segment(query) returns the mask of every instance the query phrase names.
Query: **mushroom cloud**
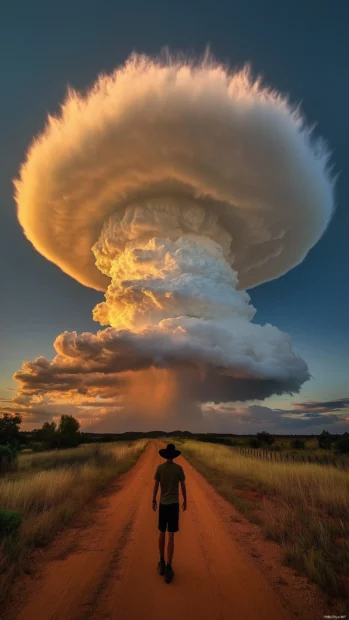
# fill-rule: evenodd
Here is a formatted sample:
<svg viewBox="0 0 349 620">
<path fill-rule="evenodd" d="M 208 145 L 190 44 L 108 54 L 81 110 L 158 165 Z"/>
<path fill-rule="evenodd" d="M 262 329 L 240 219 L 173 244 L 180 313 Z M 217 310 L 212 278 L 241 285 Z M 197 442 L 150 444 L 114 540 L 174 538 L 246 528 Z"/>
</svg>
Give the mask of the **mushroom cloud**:
<svg viewBox="0 0 349 620">
<path fill-rule="evenodd" d="M 301 262 L 325 231 L 333 211 L 333 185 L 326 146 L 305 123 L 298 108 L 292 106 L 285 97 L 252 78 L 248 68 L 234 72 L 208 58 L 196 63 L 179 59 L 152 59 L 142 55 L 133 55 L 110 75 L 101 75 L 86 95 L 70 90 L 58 116 L 49 118 L 44 132 L 33 141 L 15 184 L 18 219 L 27 238 L 42 255 L 83 285 L 104 292 L 105 300 L 94 307 L 93 318 L 107 328 L 94 333 L 63 332 L 55 341 L 56 357 L 50 362 L 42 358 L 24 364 L 14 377 L 21 383 L 20 397 L 30 402 L 48 392 L 55 398 L 65 393 L 73 399 L 84 393 L 101 400 L 117 396 L 126 415 L 147 418 L 155 406 L 152 402 L 135 404 L 145 384 L 163 385 L 163 394 L 172 393 L 163 411 L 160 397 L 159 414 L 174 421 L 199 423 L 200 402 L 263 399 L 273 394 L 295 393 L 310 376 L 306 362 L 295 353 L 289 336 L 271 325 L 253 323 L 255 312 L 246 289 L 279 277 Z M 102 383 L 108 377 L 108 390 Z"/>
</svg>

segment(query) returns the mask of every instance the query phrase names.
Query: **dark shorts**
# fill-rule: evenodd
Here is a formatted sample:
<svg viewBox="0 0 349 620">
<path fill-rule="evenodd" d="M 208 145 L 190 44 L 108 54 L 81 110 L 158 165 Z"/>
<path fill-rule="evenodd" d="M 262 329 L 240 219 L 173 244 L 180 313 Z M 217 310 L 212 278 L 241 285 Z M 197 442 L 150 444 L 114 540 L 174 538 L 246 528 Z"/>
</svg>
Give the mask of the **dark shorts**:
<svg viewBox="0 0 349 620">
<path fill-rule="evenodd" d="M 161 532 L 165 532 L 167 528 L 169 532 L 177 532 L 179 528 L 179 503 L 168 504 L 168 505 L 160 503 L 159 508 L 159 513 L 158 528 Z"/>
</svg>

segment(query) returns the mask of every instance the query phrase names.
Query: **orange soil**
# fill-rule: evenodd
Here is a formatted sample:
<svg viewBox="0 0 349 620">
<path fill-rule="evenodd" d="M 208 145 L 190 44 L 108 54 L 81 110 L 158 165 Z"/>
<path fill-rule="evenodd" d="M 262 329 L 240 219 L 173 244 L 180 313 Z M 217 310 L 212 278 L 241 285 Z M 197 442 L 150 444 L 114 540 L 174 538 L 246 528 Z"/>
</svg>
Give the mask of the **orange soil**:
<svg viewBox="0 0 349 620">
<path fill-rule="evenodd" d="M 291 614 L 285 609 L 265 577 L 257 568 L 250 557 L 235 545 L 228 522 L 229 505 L 182 456 L 176 461 L 184 467 L 187 479 L 188 497 L 188 510 L 180 513 L 180 530 L 175 537 L 175 549 L 173 565 L 175 576 L 171 584 L 166 584 L 157 572 L 158 551 L 157 544 L 157 515 L 151 505 L 154 472 L 161 459 L 158 455 L 159 442 L 151 442 L 133 469 L 122 477 L 122 487 L 111 495 L 98 501 L 103 505 L 93 514 L 93 520 L 82 528 L 70 528 L 63 532 L 44 555 L 39 577 L 28 577 L 21 582 L 18 592 L 25 592 L 25 602 L 13 604 L 6 618 L 14 617 L 20 620 L 99 620 L 107 618 L 113 620 L 229 620 L 290 620 Z"/>
</svg>

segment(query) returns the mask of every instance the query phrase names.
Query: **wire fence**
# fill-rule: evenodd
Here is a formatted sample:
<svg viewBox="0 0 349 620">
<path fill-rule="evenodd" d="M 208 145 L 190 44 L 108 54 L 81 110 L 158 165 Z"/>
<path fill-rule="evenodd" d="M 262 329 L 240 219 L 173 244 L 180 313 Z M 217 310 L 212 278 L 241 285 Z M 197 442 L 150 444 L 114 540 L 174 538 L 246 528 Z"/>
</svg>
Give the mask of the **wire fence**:
<svg viewBox="0 0 349 620">
<path fill-rule="evenodd" d="M 345 470 L 349 470 L 349 463 L 345 459 L 332 455 L 312 455 L 308 454 L 304 455 L 299 453 L 295 454 L 284 452 L 263 450 L 263 449 L 248 448 L 236 447 L 232 446 L 232 450 L 236 451 L 245 456 L 267 460 L 271 462 L 298 463 L 307 463 L 316 464 L 324 466 L 333 466 Z"/>
</svg>

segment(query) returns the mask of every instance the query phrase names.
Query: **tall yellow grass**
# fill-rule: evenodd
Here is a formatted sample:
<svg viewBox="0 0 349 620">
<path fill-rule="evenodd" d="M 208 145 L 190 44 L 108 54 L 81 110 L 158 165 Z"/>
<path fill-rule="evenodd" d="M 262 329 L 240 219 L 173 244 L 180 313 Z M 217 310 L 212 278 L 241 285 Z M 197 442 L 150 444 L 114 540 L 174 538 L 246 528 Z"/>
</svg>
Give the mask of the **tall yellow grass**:
<svg viewBox="0 0 349 620">
<path fill-rule="evenodd" d="M 306 505 L 313 504 L 349 518 L 349 477 L 348 473 L 330 466 L 323 466 L 315 464 L 288 463 L 259 460 L 241 455 L 228 447 L 204 444 L 189 441 L 184 444 L 185 454 L 191 454 L 214 470 L 223 472 L 235 479 L 237 483 L 244 482 L 244 487 L 249 480 L 256 487 L 269 493 L 273 493 L 286 500 L 294 500 Z"/>
<path fill-rule="evenodd" d="M 260 460 L 242 455 L 228 447 L 186 440 L 181 447 L 184 454 L 214 485 L 221 494 L 231 501 L 252 520 L 259 523 L 265 536 L 275 540 L 283 546 L 285 561 L 307 576 L 329 594 L 343 598 L 349 595 L 347 588 L 349 569 L 349 476 L 347 472 L 334 467 L 311 464 L 288 463 Z M 263 501 L 254 504 L 244 498 L 243 490 L 256 490 L 261 493 Z"/>
<path fill-rule="evenodd" d="M 89 445 L 71 450 L 53 451 L 31 455 L 20 456 L 19 472 L 7 475 L 0 479 L 0 509 L 19 512 L 22 517 L 22 523 L 16 535 L 0 540 L 0 602 L 8 593 L 13 579 L 28 562 L 29 553 L 33 546 L 43 545 L 52 539 L 59 529 L 72 518 L 75 513 L 99 491 L 107 487 L 117 475 L 126 471 L 134 464 L 147 444 L 147 440 L 139 440 L 129 444 L 113 443 L 98 445 Z M 46 470 L 37 470 L 45 464 Z"/>
</svg>

